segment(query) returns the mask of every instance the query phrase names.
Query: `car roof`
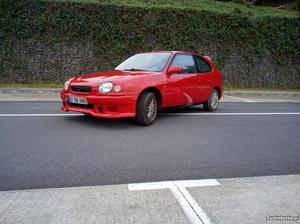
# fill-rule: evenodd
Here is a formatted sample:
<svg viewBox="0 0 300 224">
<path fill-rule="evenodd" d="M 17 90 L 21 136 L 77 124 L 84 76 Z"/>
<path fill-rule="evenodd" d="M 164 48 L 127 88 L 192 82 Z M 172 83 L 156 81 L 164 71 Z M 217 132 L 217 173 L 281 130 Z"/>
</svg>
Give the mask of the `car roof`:
<svg viewBox="0 0 300 224">
<path fill-rule="evenodd" d="M 154 52 L 153 53 L 165 52 L 174 53 L 172 54 L 177 53 L 186 53 L 196 55 L 200 55 L 192 51 L 175 50 L 154 50 L 152 51 L 140 52 L 143 53 L 150 53 Z"/>
</svg>

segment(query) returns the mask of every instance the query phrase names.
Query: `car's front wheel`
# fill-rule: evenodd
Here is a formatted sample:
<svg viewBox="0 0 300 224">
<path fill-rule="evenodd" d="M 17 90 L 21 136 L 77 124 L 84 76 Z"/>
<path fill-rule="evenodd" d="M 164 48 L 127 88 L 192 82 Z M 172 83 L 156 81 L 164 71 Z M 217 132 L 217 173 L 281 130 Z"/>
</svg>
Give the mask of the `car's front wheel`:
<svg viewBox="0 0 300 224">
<path fill-rule="evenodd" d="M 203 104 L 204 110 L 209 111 L 213 111 L 217 110 L 219 103 L 219 95 L 217 90 L 215 89 L 213 89 L 208 99 L 208 101 Z"/>
<path fill-rule="evenodd" d="M 155 95 L 151 92 L 144 92 L 138 99 L 136 111 L 136 119 L 137 123 L 141 125 L 148 126 L 152 124 L 155 120 L 157 115 L 158 107 L 157 99 Z"/>
</svg>

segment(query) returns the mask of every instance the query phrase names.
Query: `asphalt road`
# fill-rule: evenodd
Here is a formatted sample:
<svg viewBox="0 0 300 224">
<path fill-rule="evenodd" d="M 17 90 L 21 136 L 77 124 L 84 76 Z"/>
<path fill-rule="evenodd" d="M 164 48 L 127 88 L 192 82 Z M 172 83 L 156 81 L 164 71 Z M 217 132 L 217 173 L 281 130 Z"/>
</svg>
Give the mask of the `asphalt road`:
<svg viewBox="0 0 300 224">
<path fill-rule="evenodd" d="M 84 116 L 35 117 L 0 117 L 0 190 L 7 190 L 41 188 L 97 185 L 187 179 L 220 178 L 270 175 L 293 174 L 300 174 L 300 115 L 284 115 L 230 116 L 160 116 L 152 127 L 137 127 L 131 119 L 108 120 L 91 118 Z M 224 113 L 267 112 L 300 112 L 300 103 L 222 103 L 218 112 Z M 0 114 L 33 113 L 61 113 L 58 102 L 0 102 Z M 176 113 L 181 112 L 190 113 L 201 112 L 200 108 L 195 107 L 191 109 L 172 110 L 167 112 Z"/>
</svg>

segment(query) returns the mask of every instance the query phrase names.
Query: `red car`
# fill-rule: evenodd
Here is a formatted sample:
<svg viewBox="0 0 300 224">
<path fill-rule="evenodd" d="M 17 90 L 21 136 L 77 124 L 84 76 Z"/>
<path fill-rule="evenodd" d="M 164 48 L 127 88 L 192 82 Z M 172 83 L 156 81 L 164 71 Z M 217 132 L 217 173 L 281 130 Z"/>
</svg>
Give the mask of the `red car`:
<svg viewBox="0 0 300 224">
<path fill-rule="evenodd" d="M 198 104 L 203 104 L 205 110 L 210 111 L 216 110 L 223 92 L 222 81 L 222 76 L 209 57 L 199 55 L 195 53 L 183 51 L 157 51 L 137 54 L 129 58 L 123 62 L 112 71 L 101 72 L 73 77 L 64 83 L 64 89 L 61 93 L 61 98 L 63 103 L 62 110 L 67 111 L 75 111 L 96 117 L 109 118 L 136 117 L 137 124 L 146 125 L 151 125 L 154 121 L 157 115 L 158 110 L 162 108 L 178 106 L 186 106 Z"/>
</svg>

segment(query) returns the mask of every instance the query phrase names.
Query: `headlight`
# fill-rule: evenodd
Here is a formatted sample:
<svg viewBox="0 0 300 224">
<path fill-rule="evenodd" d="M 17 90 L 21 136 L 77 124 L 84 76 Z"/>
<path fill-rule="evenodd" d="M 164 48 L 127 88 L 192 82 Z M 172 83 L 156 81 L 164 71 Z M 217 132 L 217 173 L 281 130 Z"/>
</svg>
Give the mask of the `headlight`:
<svg viewBox="0 0 300 224">
<path fill-rule="evenodd" d="M 64 90 L 68 90 L 70 82 L 69 80 L 65 82 L 64 85 Z"/>
<path fill-rule="evenodd" d="M 101 84 L 100 84 L 98 89 L 99 91 L 99 92 L 103 93 L 107 93 L 111 91 L 113 87 L 113 84 L 110 82 L 105 82 Z"/>
</svg>

